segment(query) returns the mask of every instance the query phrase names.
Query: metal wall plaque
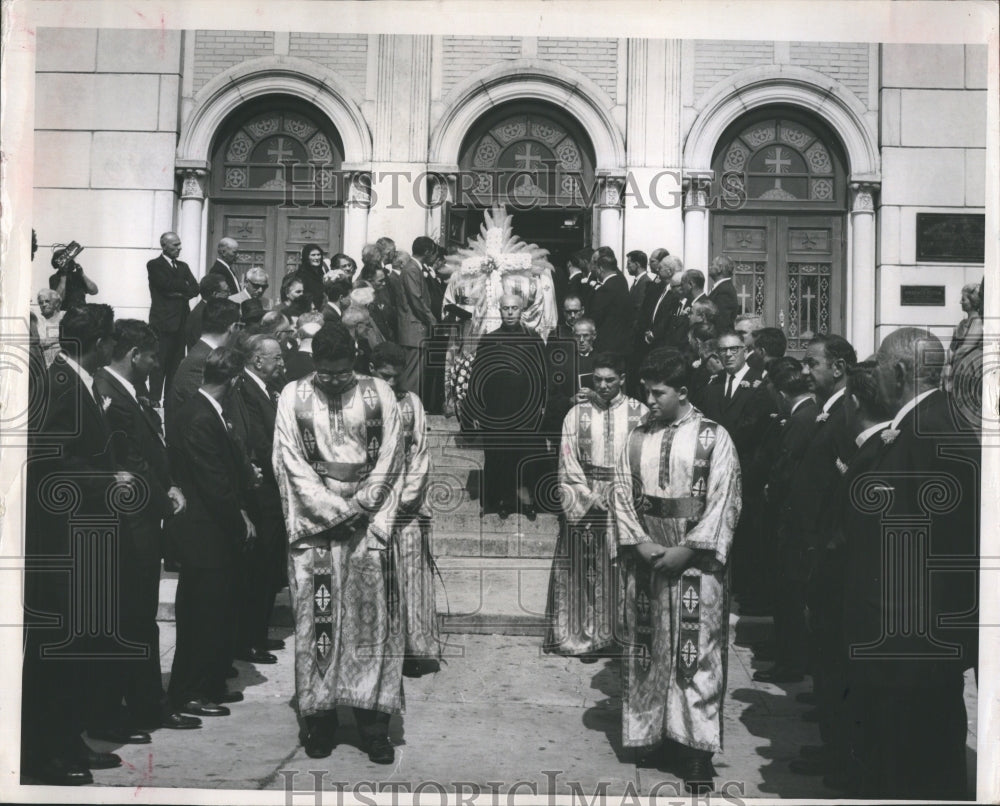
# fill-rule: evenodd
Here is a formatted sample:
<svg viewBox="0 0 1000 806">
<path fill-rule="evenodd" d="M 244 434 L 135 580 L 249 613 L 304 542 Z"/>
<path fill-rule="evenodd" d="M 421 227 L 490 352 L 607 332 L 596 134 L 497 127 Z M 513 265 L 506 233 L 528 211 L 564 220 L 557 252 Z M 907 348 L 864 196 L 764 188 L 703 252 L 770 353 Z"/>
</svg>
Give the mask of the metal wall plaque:
<svg viewBox="0 0 1000 806">
<path fill-rule="evenodd" d="M 900 305 L 905 306 L 942 306 L 946 305 L 945 296 L 945 286 L 935 285 L 901 285 L 900 290 Z"/>
<path fill-rule="evenodd" d="M 916 261 L 967 263 L 983 263 L 985 248 L 985 214 L 956 214 L 916 213 Z"/>
</svg>

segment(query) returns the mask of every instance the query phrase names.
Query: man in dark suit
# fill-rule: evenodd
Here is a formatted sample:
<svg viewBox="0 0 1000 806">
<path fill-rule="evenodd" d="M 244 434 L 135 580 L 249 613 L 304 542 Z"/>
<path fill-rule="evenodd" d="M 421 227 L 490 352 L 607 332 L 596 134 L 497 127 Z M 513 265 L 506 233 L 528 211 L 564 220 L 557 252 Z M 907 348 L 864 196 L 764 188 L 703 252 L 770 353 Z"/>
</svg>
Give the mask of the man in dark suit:
<svg viewBox="0 0 1000 806">
<path fill-rule="evenodd" d="M 717 326 L 721 331 L 731 329 L 734 325 L 736 316 L 741 312 L 741 306 L 732 280 L 735 266 L 731 259 L 723 255 L 715 258 L 709 269 L 709 275 L 712 280 L 712 287 L 709 298 L 718 308 Z"/>
<path fill-rule="evenodd" d="M 906 327 L 887 335 L 876 353 L 876 375 L 881 400 L 894 418 L 875 443 L 874 456 L 852 483 L 843 534 L 847 538 L 844 607 L 850 696 L 857 704 L 851 710 L 859 728 L 853 753 L 861 761 L 859 797 L 878 799 L 966 799 L 966 749 L 968 717 L 963 695 L 963 674 L 977 662 L 980 477 L 981 451 L 977 435 L 956 414 L 956 406 L 939 387 L 945 352 L 939 340 L 927 331 Z M 946 563 L 949 571 L 934 573 L 930 563 Z M 893 578 L 913 581 L 900 586 Z"/>
<path fill-rule="evenodd" d="M 657 279 L 656 273 L 648 270 L 648 259 L 646 253 L 639 250 L 633 250 L 626 254 L 626 272 L 634 279 L 630 289 L 630 298 L 632 302 L 634 312 L 636 316 L 641 312 L 645 295 L 648 287 Z"/>
<path fill-rule="evenodd" d="M 591 260 L 595 250 L 584 248 L 571 255 L 567 264 L 567 276 L 562 289 L 557 286 L 557 302 L 561 303 L 570 295 L 579 296 L 586 310 L 592 290 L 588 280 Z M 561 289 L 562 293 L 561 299 L 558 295 Z"/>
<path fill-rule="evenodd" d="M 202 320 L 207 302 L 213 298 L 224 299 L 229 297 L 228 286 L 224 278 L 217 274 L 206 274 L 199 283 L 199 291 L 201 299 L 189 313 L 185 326 L 185 344 L 189 351 L 200 339 L 202 332 Z"/>
<path fill-rule="evenodd" d="M 614 256 L 610 254 L 598 256 L 596 265 L 600 275 L 587 310 L 588 318 L 593 320 L 597 329 L 597 340 L 595 346 L 596 352 L 612 352 L 625 356 L 631 349 L 634 317 L 627 281 L 618 269 Z"/>
<path fill-rule="evenodd" d="M 298 380 L 312 373 L 315 369 L 312 353 L 312 339 L 315 334 L 322 326 L 324 320 L 320 314 L 310 313 L 300 317 L 296 333 L 297 349 L 285 355 L 285 378 L 287 382 Z"/>
<path fill-rule="evenodd" d="M 165 232 L 160 239 L 162 254 L 146 264 L 151 300 L 149 323 L 157 332 L 159 339 L 159 365 L 150 376 L 150 395 L 152 400 L 157 403 L 168 395 L 174 374 L 185 353 L 185 325 L 189 310 L 188 301 L 199 294 L 199 286 L 187 264 L 177 259 L 181 249 L 181 240 L 174 232 Z"/>
<path fill-rule="evenodd" d="M 353 286 L 349 277 L 331 274 L 324 281 L 323 285 L 327 301 L 322 310 L 325 323 L 335 323 L 339 324 L 342 320 L 344 312 L 350 303 L 350 294 Z"/>
<path fill-rule="evenodd" d="M 441 257 L 441 250 L 430 238 L 414 241 L 414 254 L 420 262 L 430 308 L 436 320 L 422 354 L 422 401 L 426 414 L 442 414 L 444 405 L 444 366 L 450 328 L 441 324 L 443 317 L 443 303 L 446 286 L 445 282 L 438 273 L 436 267 Z M 429 241 L 431 245 L 424 244 L 423 240 Z M 419 253 L 418 248 L 424 252 Z"/>
<path fill-rule="evenodd" d="M 160 565 L 163 538 L 161 522 L 183 511 L 185 504 L 183 492 L 173 483 L 159 416 L 142 393 L 148 375 L 157 362 L 157 337 L 149 326 L 138 320 L 117 320 L 114 333 L 115 344 L 111 363 L 95 372 L 94 389 L 106 403 L 105 414 L 110 428 L 118 467 L 141 480 L 146 489 L 145 506 L 126 516 L 128 540 L 122 542 L 122 566 L 123 632 L 129 640 L 148 647 L 148 658 L 131 663 L 124 685 L 124 698 L 128 711 L 125 724 L 150 729 L 161 727 L 177 729 L 197 728 L 201 722 L 197 719 L 169 710 L 161 681 L 159 632 L 156 620 L 159 601 Z M 106 731 L 102 738 L 118 741 L 127 740 L 129 731 Z"/>
<path fill-rule="evenodd" d="M 733 329 L 741 336 L 746 347 L 746 359 L 751 368 L 763 371 L 765 367 L 764 357 L 761 352 L 757 350 L 754 340 L 754 333 L 763 327 L 763 323 L 759 315 L 753 314 L 741 314 L 736 317 Z"/>
<path fill-rule="evenodd" d="M 224 716 L 230 713 L 224 703 L 241 701 L 243 695 L 226 693 L 226 675 L 233 658 L 233 625 L 237 623 L 236 584 L 241 554 L 255 538 L 255 528 L 247 513 L 246 492 L 248 488 L 240 448 L 232 433 L 233 426 L 223 414 L 223 405 L 236 387 L 244 362 L 239 352 L 225 347 L 212 350 L 204 362 L 203 384 L 176 414 L 177 428 L 170 439 L 169 446 L 172 473 L 186 494 L 187 506 L 170 533 L 173 554 L 181 564 L 176 597 L 177 641 L 168 693 L 171 710 L 201 716 Z"/>
<path fill-rule="evenodd" d="M 391 276 L 389 281 L 396 297 L 398 342 L 406 354 L 407 363 L 400 378 L 401 387 L 422 397 L 424 393 L 421 387 L 421 356 L 436 320 L 430 306 L 430 302 L 420 265 L 405 252 L 396 250 L 393 257 L 393 265 L 396 272 Z M 413 245 L 426 249 L 417 238 Z"/>
<path fill-rule="evenodd" d="M 573 340 L 573 329 L 577 321 L 584 316 L 584 308 L 582 300 L 577 294 L 568 294 L 563 301 L 561 310 L 562 314 L 555 333 L 550 338 L 554 338 L 562 340 Z"/>
<path fill-rule="evenodd" d="M 730 330 L 719 335 L 717 339 L 718 352 L 724 369 L 705 389 L 703 400 L 705 414 L 725 427 L 732 438 L 740 460 L 741 472 L 749 486 L 752 463 L 774 407 L 760 371 L 754 370 L 746 363 L 744 344 L 739 335 Z M 745 496 L 731 553 L 734 592 L 740 597 L 741 614 L 757 613 L 765 609 L 766 581 L 758 523 L 760 496 Z"/>
<path fill-rule="evenodd" d="M 244 569 L 241 576 L 240 617 L 236 646 L 237 657 L 252 663 L 275 663 L 278 659 L 267 650 L 285 647 L 282 641 L 268 639 L 268 626 L 284 561 L 287 538 L 280 496 L 272 462 L 277 397 L 284 381 L 284 363 L 280 343 L 272 335 L 253 335 L 240 346 L 246 358 L 243 380 L 238 389 L 246 418 L 246 447 L 250 461 L 261 472 L 261 484 L 255 488 L 248 510 L 258 537 L 244 555 Z"/>
<path fill-rule="evenodd" d="M 228 291 L 227 296 L 238 294 L 241 288 L 241 283 L 234 270 L 235 262 L 237 257 L 239 246 L 238 242 L 233 238 L 225 237 L 220 240 L 217 246 L 217 258 L 206 274 L 220 277 L 225 281 Z"/>
<path fill-rule="evenodd" d="M 806 622 L 806 581 L 801 544 L 778 521 L 778 516 L 813 432 L 818 409 L 798 360 L 790 357 L 779 359 L 773 363 L 768 375 L 769 381 L 782 398 L 782 410 L 768 427 L 749 478 L 744 479 L 744 485 L 749 486 L 758 480 L 767 487 L 761 491 L 765 496 L 761 521 L 764 545 L 776 582 L 774 599 L 775 665 L 754 674 L 754 680 L 775 683 L 797 682 L 803 679 L 806 666 L 807 631 Z M 760 455 L 773 442 L 773 451 L 766 459 Z"/>
<path fill-rule="evenodd" d="M 165 401 L 165 420 L 167 440 L 171 439 L 174 432 L 174 417 L 180 410 L 183 404 L 195 394 L 202 382 L 202 372 L 208 355 L 213 349 L 228 345 L 234 334 L 241 325 L 239 304 L 227 299 L 212 299 L 207 304 L 204 312 L 202 326 L 203 332 L 199 340 L 190 350 L 178 367 L 171 390 Z"/>
<path fill-rule="evenodd" d="M 95 727 L 116 717 L 114 694 L 120 694 L 126 659 L 140 657 L 146 648 L 128 642 L 121 636 L 122 607 L 107 613 L 110 602 L 99 594 L 112 587 L 121 570 L 119 545 L 125 541 L 121 526 L 95 534 L 86 517 L 118 518 L 111 489 L 134 485 L 133 476 L 118 469 L 110 430 L 93 387 L 93 374 L 110 359 L 113 346 L 113 312 L 109 305 L 89 304 L 67 311 L 60 328 L 61 352 L 48 370 L 49 394 L 39 432 L 31 435 L 27 473 L 25 552 L 28 560 L 25 576 L 25 645 L 22 690 L 21 756 L 23 775 L 38 782 L 55 785 L 92 784 L 90 769 L 118 767 L 122 760 L 115 754 L 94 752 L 81 739 L 83 727 Z M 70 566 L 54 573 L 50 565 L 70 559 Z"/>
</svg>

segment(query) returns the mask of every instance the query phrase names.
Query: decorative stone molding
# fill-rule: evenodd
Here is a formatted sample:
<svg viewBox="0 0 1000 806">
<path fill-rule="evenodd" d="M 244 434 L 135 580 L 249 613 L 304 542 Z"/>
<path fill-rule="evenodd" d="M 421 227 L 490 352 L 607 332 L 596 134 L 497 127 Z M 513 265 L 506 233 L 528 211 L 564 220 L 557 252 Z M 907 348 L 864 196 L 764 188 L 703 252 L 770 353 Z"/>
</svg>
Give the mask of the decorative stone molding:
<svg viewBox="0 0 1000 806">
<path fill-rule="evenodd" d="M 684 210 L 704 210 L 708 207 L 710 187 L 713 177 L 710 171 L 708 174 L 695 174 L 683 176 L 682 185 L 684 194 L 683 199 Z"/>
<path fill-rule="evenodd" d="M 618 209 L 623 206 L 624 198 L 623 193 L 625 186 L 625 176 L 604 175 L 599 177 L 601 185 L 600 203 L 599 206 L 603 208 Z"/>
<path fill-rule="evenodd" d="M 360 101 L 334 72 L 312 61 L 289 56 L 271 56 L 242 63 L 220 74 L 202 88 L 194 98 L 194 105 L 182 128 L 177 149 L 177 162 L 208 159 L 213 138 L 228 115 L 247 102 L 266 95 L 279 94 L 289 95 L 307 101 L 328 117 L 340 136 L 345 150 L 344 169 L 369 167 L 372 159 L 372 137 L 360 108 Z"/>
<path fill-rule="evenodd" d="M 851 181 L 850 186 L 852 194 L 852 204 L 851 211 L 852 215 L 858 213 L 875 214 L 875 196 L 878 192 L 881 184 L 873 182 L 863 182 Z"/>
<path fill-rule="evenodd" d="M 182 200 L 194 199 L 195 200 L 204 200 L 205 196 L 205 190 L 208 177 L 208 171 L 204 169 L 194 168 L 178 168 L 176 172 L 181 181 L 181 191 L 180 195 Z"/>
<path fill-rule="evenodd" d="M 687 136 L 684 149 L 684 165 L 687 170 L 710 170 L 714 150 L 725 129 L 746 112 L 765 105 L 780 104 L 796 106 L 820 117 L 837 133 L 846 148 L 850 174 L 877 182 L 880 178 L 880 159 L 876 133 L 866 124 L 866 109 L 859 99 L 846 87 L 815 71 L 790 65 L 770 65 L 749 68 L 729 77 L 705 94 L 699 105 L 700 111 Z"/>
<path fill-rule="evenodd" d="M 565 66 L 534 59 L 520 59 L 487 68 L 463 81 L 444 100 L 445 110 L 430 137 L 429 163 L 432 170 L 457 171 L 462 142 L 469 130 L 481 116 L 498 105 L 511 100 L 536 100 L 548 102 L 564 110 L 573 116 L 590 137 L 595 153 L 595 171 L 622 172 L 626 166 L 625 137 L 610 113 L 615 105 L 611 98 L 590 79 Z"/>
<path fill-rule="evenodd" d="M 348 194 L 347 205 L 353 208 L 370 209 L 372 203 L 371 182 L 371 174 L 367 172 L 362 172 L 354 175 L 351 180 L 348 190 Z"/>
</svg>

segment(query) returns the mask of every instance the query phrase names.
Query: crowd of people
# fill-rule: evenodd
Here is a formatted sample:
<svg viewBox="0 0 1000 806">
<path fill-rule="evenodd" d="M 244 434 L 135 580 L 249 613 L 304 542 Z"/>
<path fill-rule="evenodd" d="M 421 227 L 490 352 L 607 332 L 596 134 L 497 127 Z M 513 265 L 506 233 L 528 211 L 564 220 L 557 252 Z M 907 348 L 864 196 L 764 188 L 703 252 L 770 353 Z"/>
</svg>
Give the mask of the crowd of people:
<svg viewBox="0 0 1000 806">
<path fill-rule="evenodd" d="M 965 795 L 963 673 L 976 663 L 979 454 L 978 411 L 968 399 L 982 346 L 982 289 L 972 286 L 962 295 L 966 318 L 947 352 L 928 330 L 899 328 L 866 361 L 838 334 L 815 334 L 801 360 L 787 355 L 784 331 L 740 310 L 730 258 L 713 259 L 707 278 L 664 249 L 628 252 L 624 273 L 610 248 L 580 250 L 551 275 L 560 322 L 541 334 L 524 321 L 528 300 L 511 285 L 498 296 L 499 327 L 480 336 L 467 366 L 458 357 L 471 305 L 444 250 L 423 236 L 406 253 L 387 237 L 365 247 L 359 261 L 308 244 L 270 305 L 268 274 L 257 266 L 238 272 L 239 243 L 226 237 L 200 282 L 180 259 L 181 239 L 164 232 L 160 255 L 148 262 L 149 320 L 116 319 L 110 306 L 84 301 L 98 290 L 66 253 L 54 255 L 55 284 L 37 295 L 27 509 L 26 641 L 22 726 L 23 772 L 48 784 L 89 784 L 92 770 L 119 765 L 118 755 L 94 751 L 81 737 L 145 744 L 157 728 L 192 729 L 243 699 L 226 684 L 238 672 L 232 661 L 273 664 L 285 644 L 267 634 L 275 596 L 287 584 L 295 613 L 296 700 L 307 754 L 318 759 L 333 752 L 338 706 L 350 706 L 371 760 L 392 763 L 388 718 L 402 710 L 402 678 L 434 670 L 439 652 L 428 502 L 427 414 L 452 414 L 484 447 L 481 515 L 557 513 L 561 527 L 551 573 L 545 650 L 591 662 L 615 656 L 624 663 L 623 742 L 679 773 L 692 792 L 713 785 L 712 753 L 720 752 L 731 595 L 741 616 L 774 616 L 773 640 L 753 647 L 757 660 L 774 662 L 753 679 L 782 686 L 810 676 L 823 745 L 803 748 L 792 769 L 863 797 L 956 797 Z M 161 561 L 178 570 L 176 649 L 168 689 L 161 683 L 156 618 Z M 77 297 L 67 306 L 62 275 L 76 276 Z M 935 556 L 953 573 L 929 573 Z M 918 582 L 894 586 L 901 573 Z"/>
</svg>

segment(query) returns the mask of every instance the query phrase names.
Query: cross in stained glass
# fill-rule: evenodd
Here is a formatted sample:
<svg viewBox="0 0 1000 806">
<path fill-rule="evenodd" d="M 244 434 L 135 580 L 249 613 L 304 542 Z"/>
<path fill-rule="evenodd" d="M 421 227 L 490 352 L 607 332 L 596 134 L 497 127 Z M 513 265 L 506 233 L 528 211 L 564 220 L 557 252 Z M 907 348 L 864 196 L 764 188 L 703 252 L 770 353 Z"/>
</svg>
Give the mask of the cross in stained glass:
<svg viewBox="0 0 1000 806">
<path fill-rule="evenodd" d="M 515 160 L 520 168 L 530 171 L 537 165 L 541 163 L 541 156 L 532 153 L 532 143 L 524 143 L 524 153 L 519 153 L 515 152 Z"/>
<path fill-rule="evenodd" d="M 801 295 L 804 303 L 805 311 L 805 330 L 803 335 L 812 331 L 812 321 L 811 316 L 812 310 L 812 302 L 817 298 L 809 286 Z"/>
<path fill-rule="evenodd" d="M 740 291 L 737 295 L 741 303 L 741 313 L 747 313 L 747 301 L 752 295 L 747 291 L 745 282 L 740 285 Z"/>
<path fill-rule="evenodd" d="M 770 151 L 768 156 L 764 161 L 770 172 L 773 172 L 779 175 L 786 172 L 785 167 L 791 165 L 791 160 L 782 157 L 782 148 L 779 146 Z M 781 181 L 780 176 L 776 176 L 774 189 L 781 189 Z"/>
<path fill-rule="evenodd" d="M 269 148 L 267 151 L 267 157 L 275 157 L 274 161 L 280 165 L 285 159 L 294 156 L 293 150 L 286 150 L 284 146 L 284 137 L 279 137 L 276 142 L 277 148 Z M 275 181 L 279 182 L 283 182 L 282 168 L 277 168 L 275 175 Z"/>
</svg>

